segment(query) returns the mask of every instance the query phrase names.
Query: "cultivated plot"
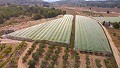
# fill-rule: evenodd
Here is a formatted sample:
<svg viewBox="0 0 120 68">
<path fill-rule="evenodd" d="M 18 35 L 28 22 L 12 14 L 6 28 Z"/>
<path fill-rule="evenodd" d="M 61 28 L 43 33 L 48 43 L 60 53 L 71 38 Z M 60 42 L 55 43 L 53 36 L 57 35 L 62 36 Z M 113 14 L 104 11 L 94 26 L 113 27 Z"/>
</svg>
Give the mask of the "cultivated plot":
<svg viewBox="0 0 120 68">
<path fill-rule="evenodd" d="M 24 39 L 39 40 L 45 40 L 54 42 L 65 43 L 69 44 L 70 43 L 70 39 L 72 27 L 72 23 L 73 17 L 72 15 L 65 15 L 65 16 L 59 19 L 56 19 L 42 24 L 36 25 L 31 27 L 16 31 L 16 32 L 11 33 L 6 36 L 9 38 L 14 38 L 12 39 L 16 38 L 19 39 L 19 38 L 24 40 Z"/>
<path fill-rule="evenodd" d="M 77 49 L 83 51 L 98 52 L 104 52 L 111 53 L 111 49 L 110 48 L 109 43 L 103 30 L 99 24 L 97 23 L 98 22 L 90 18 L 82 16 L 78 16 L 77 14 L 75 24 L 75 48 L 74 46 L 75 50 Z"/>
<path fill-rule="evenodd" d="M 120 17 L 92 17 L 95 19 L 101 22 L 105 22 L 103 21 L 108 22 L 115 23 L 116 22 L 120 22 Z"/>
</svg>

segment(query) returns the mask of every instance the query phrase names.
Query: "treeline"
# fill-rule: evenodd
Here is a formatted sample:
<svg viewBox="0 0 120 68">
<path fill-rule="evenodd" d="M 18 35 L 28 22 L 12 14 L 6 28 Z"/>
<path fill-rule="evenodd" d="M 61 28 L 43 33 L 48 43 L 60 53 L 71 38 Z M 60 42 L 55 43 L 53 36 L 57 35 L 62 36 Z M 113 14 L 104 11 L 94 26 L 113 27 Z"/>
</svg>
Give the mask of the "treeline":
<svg viewBox="0 0 120 68">
<path fill-rule="evenodd" d="M 120 8 L 120 0 L 119 2 L 117 1 L 82 1 L 84 2 L 80 2 L 70 3 L 71 5 L 79 7 L 84 7 L 88 6 L 89 7 L 94 7 L 95 5 L 95 7 L 108 8 L 117 8 L 115 7 Z"/>
<path fill-rule="evenodd" d="M 46 8 L 38 6 L 30 6 L 32 7 L 26 6 L 17 6 L 14 5 L 10 6 L 1 6 L 0 9 L 0 24 L 4 23 L 5 20 L 8 20 L 12 17 L 19 17 L 20 15 L 29 16 L 33 19 L 37 20 L 38 19 L 45 18 L 49 18 L 57 16 L 61 14 L 64 14 L 62 15 L 66 14 L 66 12 L 58 9 L 52 8 Z"/>
</svg>

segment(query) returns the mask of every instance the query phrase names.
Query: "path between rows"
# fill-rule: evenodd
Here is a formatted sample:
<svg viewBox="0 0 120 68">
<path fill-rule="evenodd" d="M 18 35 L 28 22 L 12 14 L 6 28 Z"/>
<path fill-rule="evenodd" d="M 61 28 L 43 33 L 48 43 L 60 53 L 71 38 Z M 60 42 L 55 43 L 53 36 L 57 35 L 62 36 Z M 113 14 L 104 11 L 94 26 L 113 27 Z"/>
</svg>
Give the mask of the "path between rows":
<svg viewBox="0 0 120 68">
<path fill-rule="evenodd" d="M 25 55 L 31 46 L 33 44 L 29 43 L 28 44 L 26 50 L 23 52 L 19 58 L 18 63 L 18 68 L 28 68 L 22 63 L 22 59 Z"/>
</svg>

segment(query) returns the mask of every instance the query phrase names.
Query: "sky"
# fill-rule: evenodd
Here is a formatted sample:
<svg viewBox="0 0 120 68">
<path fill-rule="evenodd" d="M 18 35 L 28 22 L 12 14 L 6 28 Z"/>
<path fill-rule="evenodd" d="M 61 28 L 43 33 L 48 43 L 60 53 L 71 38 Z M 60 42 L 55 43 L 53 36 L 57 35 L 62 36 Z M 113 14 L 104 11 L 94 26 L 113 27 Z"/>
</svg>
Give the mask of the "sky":
<svg viewBox="0 0 120 68">
<path fill-rule="evenodd" d="M 60 1 L 58 0 L 45 0 L 43 1 L 51 2 Z"/>
</svg>

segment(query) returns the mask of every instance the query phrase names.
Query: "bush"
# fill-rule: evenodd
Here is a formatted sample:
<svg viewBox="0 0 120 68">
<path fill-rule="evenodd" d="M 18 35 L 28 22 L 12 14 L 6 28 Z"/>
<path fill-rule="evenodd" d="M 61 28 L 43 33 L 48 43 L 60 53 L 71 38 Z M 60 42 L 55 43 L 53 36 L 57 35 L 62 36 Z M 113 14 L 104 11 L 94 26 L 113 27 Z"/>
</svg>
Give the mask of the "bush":
<svg viewBox="0 0 120 68">
<path fill-rule="evenodd" d="M 67 61 L 69 55 L 67 53 L 62 57 L 64 61 Z"/>
<path fill-rule="evenodd" d="M 37 20 L 38 20 L 42 18 L 41 14 L 36 14 L 34 15 L 33 15 L 32 19 Z"/>
<path fill-rule="evenodd" d="M 26 54 L 22 59 L 23 64 L 25 61 L 26 63 L 26 60 L 28 57 Z"/>
<path fill-rule="evenodd" d="M 61 52 L 57 50 L 56 49 L 55 54 L 59 54 Z"/>
<path fill-rule="evenodd" d="M 40 68 L 46 68 L 48 63 L 48 62 L 43 60 L 41 64 Z"/>
<path fill-rule="evenodd" d="M 87 68 L 90 68 L 90 62 L 89 55 L 86 55 L 86 62 L 87 66 L 86 64 Z"/>
<path fill-rule="evenodd" d="M 34 49 L 33 48 L 29 48 L 29 49 L 27 52 L 29 56 Z"/>
<path fill-rule="evenodd" d="M 4 49 L 6 44 L 0 44 L 0 51 Z"/>
<path fill-rule="evenodd" d="M 102 62 L 98 59 L 95 60 L 95 61 L 98 68 L 101 68 L 102 66 L 100 62 Z"/>
<path fill-rule="evenodd" d="M 58 55 L 54 55 L 52 58 L 53 61 L 57 61 Z"/>
<path fill-rule="evenodd" d="M 0 24 L 3 24 L 4 22 L 3 18 L 0 18 Z"/>
<path fill-rule="evenodd" d="M 32 54 L 32 58 L 36 61 L 40 60 L 39 59 L 39 53 L 37 52 Z"/>
<path fill-rule="evenodd" d="M 56 47 L 52 45 L 51 44 L 48 48 L 50 49 L 54 49 Z"/>
<path fill-rule="evenodd" d="M 35 68 L 36 61 L 35 60 L 31 60 L 28 62 L 29 68 Z"/>
<path fill-rule="evenodd" d="M 76 62 L 78 63 L 75 63 L 74 68 L 79 68 L 80 67 L 80 63 Z"/>
<path fill-rule="evenodd" d="M 120 24 L 116 22 L 116 23 L 113 24 L 113 26 L 115 29 L 119 29 L 120 28 Z"/>
<path fill-rule="evenodd" d="M 4 50 L 4 53 L 8 54 L 12 52 L 12 47 L 10 46 Z"/>
<path fill-rule="evenodd" d="M 75 55 L 75 60 L 79 60 L 80 58 L 78 54 L 76 57 Z"/>
<path fill-rule="evenodd" d="M 109 57 L 109 58 L 104 59 L 104 62 L 106 66 L 106 68 L 117 68 L 116 62 L 114 58 L 113 57 Z"/>
</svg>

